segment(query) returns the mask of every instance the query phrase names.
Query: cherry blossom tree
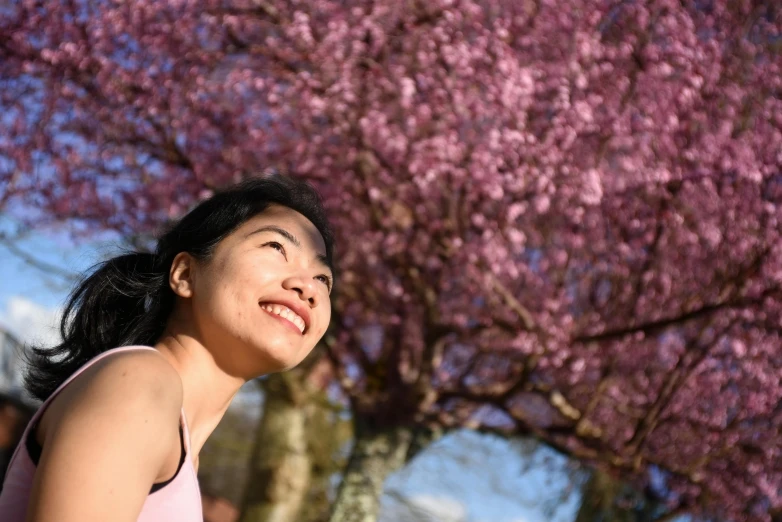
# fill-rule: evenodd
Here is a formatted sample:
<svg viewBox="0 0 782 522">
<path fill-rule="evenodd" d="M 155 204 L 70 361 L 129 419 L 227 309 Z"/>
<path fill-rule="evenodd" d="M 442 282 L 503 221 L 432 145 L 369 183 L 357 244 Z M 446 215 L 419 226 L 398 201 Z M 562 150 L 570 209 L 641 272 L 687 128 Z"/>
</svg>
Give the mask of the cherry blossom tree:
<svg viewBox="0 0 782 522">
<path fill-rule="evenodd" d="M 769 521 L 782 517 L 782 399 L 780 335 L 782 316 L 782 55 L 782 10 L 771 0 L 579 0 L 563 4 L 540 0 L 222 0 L 120 3 L 107 0 L 16 1 L 3 9 L 0 25 L 0 205 L 33 205 L 37 222 L 73 221 L 86 231 L 110 228 L 125 234 L 149 233 L 219 187 L 270 168 L 306 178 L 318 188 L 338 230 L 340 279 L 327 353 L 356 420 L 356 443 L 335 508 L 334 520 L 372 520 L 385 474 L 403 463 L 417 432 L 458 426 L 531 433 L 560 450 L 656 488 L 673 511 L 721 511 L 734 520 Z"/>
</svg>

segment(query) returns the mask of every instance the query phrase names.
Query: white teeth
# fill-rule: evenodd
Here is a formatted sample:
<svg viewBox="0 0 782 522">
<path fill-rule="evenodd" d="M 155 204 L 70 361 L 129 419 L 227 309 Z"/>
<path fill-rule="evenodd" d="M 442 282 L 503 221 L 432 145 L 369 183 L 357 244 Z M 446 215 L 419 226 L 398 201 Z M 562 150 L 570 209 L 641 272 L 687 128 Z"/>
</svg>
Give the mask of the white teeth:
<svg viewBox="0 0 782 522">
<path fill-rule="evenodd" d="M 268 304 L 264 304 L 260 306 L 265 310 L 280 316 L 294 323 L 303 334 L 305 327 L 305 323 L 301 317 L 285 306 L 276 304 L 270 305 Z"/>
</svg>

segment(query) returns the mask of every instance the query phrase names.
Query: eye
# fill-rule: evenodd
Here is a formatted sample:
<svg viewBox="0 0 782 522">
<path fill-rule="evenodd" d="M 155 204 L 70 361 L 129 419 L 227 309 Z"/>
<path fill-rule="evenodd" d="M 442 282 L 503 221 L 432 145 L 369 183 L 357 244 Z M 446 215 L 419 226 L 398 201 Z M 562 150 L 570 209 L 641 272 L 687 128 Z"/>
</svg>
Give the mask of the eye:
<svg viewBox="0 0 782 522">
<path fill-rule="evenodd" d="M 323 275 L 316 276 L 315 280 L 316 279 L 324 283 L 328 290 L 331 290 L 332 282 L 331 278 L 327 276 L 322 274 Z"/>
<path fill-rule="evenodd" d="M 287 257 L 286 252 L 284 246 L 280 243 L 275 241 L 271 241 L 264 244 L 261 246 L 268 246 L 274 249 L 279 251 L 285 258 L 287 261 Z"/>
</svg>

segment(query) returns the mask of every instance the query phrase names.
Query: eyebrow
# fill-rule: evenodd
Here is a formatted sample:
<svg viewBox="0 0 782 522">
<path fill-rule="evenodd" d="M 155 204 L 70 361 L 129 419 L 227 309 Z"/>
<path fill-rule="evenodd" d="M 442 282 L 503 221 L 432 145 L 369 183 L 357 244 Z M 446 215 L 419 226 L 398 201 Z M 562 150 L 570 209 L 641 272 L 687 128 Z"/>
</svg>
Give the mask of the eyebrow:
<svg viewBox="0 0 782 522">
<path fill-rule="evenodd" d="M 265 232 L 274 232 L 282 236 L 292 243 L 296 248 L 301 248 L 301 242 L 292 234 L 288 231 L 280 227 L 273 225 L 268 225 L 259 228 L 247 234 L 246 238 L 258 233 Z M 330 264 L 326 255 L 319 253 L 315 257 L 317 261 L 330 271 L 333 276 L 333 269 Z"/>
</svg>

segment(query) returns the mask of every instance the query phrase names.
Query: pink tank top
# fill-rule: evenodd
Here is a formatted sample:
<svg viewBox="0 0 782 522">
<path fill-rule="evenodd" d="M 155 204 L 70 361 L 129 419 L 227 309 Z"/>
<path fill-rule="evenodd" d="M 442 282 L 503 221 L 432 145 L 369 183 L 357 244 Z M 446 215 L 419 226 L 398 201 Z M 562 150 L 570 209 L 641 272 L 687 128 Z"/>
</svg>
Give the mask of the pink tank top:
<svg viewBox="0 0 782 522">
<path fill-rule="evenodd" d="M 148 495 L 137 522 L 203 522 L 201 500 L 197 477 L 190 455 L 190 440 L 188 428 L 183 410 L 181 416 L 186 458 L 173 480 L 160 489 Z M 0 498 L 0 519 L 4 522 L 24 522 L 27 510 L 36 467 L 31 458 L 24 443 L 32 426 L 35 426 L 38 420 L 55 396 L 86 369 L 99 360 L 118 352 L 143 349 L 154 350 L 154 348 L 142 346 L 130 346 L 110 350 L 92 359 L 64 382 L 42 405 L 30 421 L 9 464 Z"/>
</svg>

